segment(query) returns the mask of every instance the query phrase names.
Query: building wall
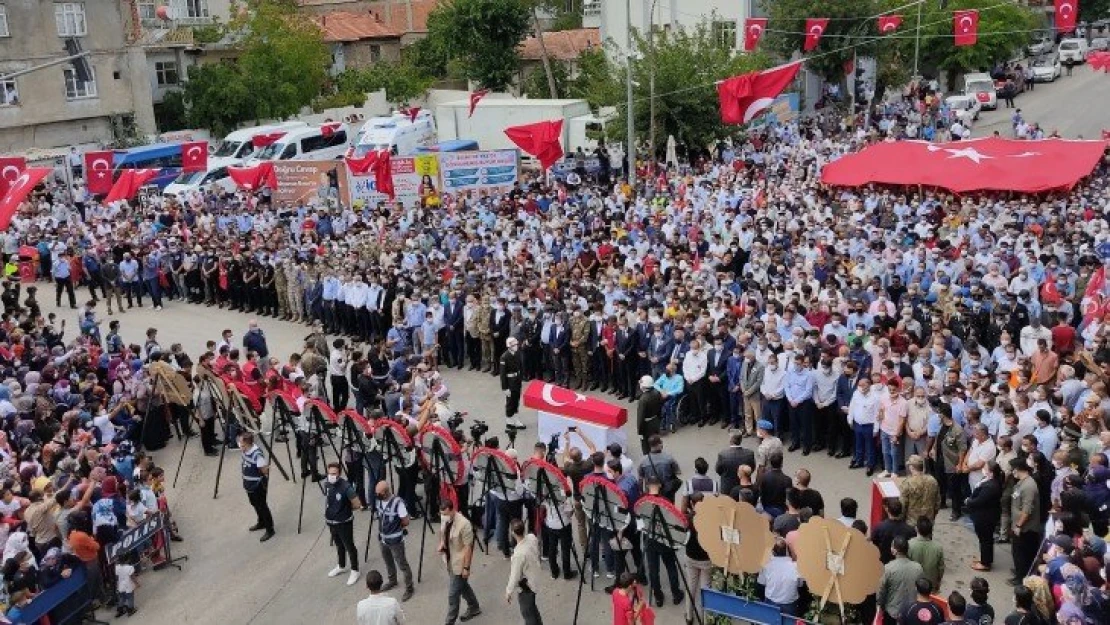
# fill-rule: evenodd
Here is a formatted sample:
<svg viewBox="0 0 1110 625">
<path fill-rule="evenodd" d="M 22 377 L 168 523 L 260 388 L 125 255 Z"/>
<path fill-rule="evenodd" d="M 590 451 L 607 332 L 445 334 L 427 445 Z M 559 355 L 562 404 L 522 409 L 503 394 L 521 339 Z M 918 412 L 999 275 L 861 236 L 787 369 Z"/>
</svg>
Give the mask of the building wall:
<svg viewBox="0 0 1110 625">
<path fill-rule="evenodd" d="M 357 68 L 370 66 L 375 62 L 373 49 L 376 47 L 378 51 L 377 61 L 396 61 L 400 59 L 401 47 L 399 40 L 390 40 L 376 41 L 366 40 L 348 43 L 344 43 L 344 59 L 346 68 Z"/>
<path fill-rule="evenodd" d="M 64 73 L 70 64 L 60 64 L 15 78 L 21 105 L 0 107 L 0 151 L 12 151 L 35 147 L 56 147 L 80 143 L 112 140 L 109 117 L 120 115 L 133 115 L 140 132 L 151 133 L 155 130 L 145 54 L 141 48 L 126 47 L 124 37 L 124 16 L 120 11 L 127 6 L 117 0 L 85 0 L 82 4 L 85 10 L 86 34 L 78 38 L 83 49 L 91 52 L 87 59 L 95 75 L 97 96 L 87 99 L 67 100 Z M 54 2 L 43 0 L 4 0 L 11 37 L 0 38 L 0 74 L 26 69 L 66 56 L 63 37 L 59 36 L 55 25 Z"/>
<path fill-rule="evenodd" d="M 600 15 L 589 20 L 589 25 L 600 26 L 602 42 L 612 41 L 618 47 L 621 57 L 625 55 L 627 40 L 628 17 L 630 11 L 632 27 L 642 33 L 647 31 L 653 23 L 658 28 L 674 27 L 693 28 L 703 21 L 734 21 L 738 34 L 750 8 L 747 1 L 739 3 L 734 0 L 603 0 L 600 4 Z M 738 35 L 735 44 L 739 45 L 740 39 Z"/>
</svg>

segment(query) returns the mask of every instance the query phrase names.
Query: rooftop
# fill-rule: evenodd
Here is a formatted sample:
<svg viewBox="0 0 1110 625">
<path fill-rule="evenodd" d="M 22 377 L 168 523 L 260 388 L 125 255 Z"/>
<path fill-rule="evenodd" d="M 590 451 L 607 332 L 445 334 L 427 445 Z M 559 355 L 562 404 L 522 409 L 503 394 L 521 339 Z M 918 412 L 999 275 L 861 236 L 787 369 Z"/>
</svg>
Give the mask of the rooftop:
<svg viewBox="0 0 1110 625">
<path fill-rule="evenodd" d="M 582 28 L 572 30 L 543 32 L 543 40 L 549 58 L 564 61 L 570 61 L 578 58 L 582 52 L 601 46 L 601 40 L 599 28 Z M 540 43 L 536 37 L 529 37 L 523 41 L 520 47 L 520 56 L 526 60 L 538 60 L 542 59 Z"/>
</svg>

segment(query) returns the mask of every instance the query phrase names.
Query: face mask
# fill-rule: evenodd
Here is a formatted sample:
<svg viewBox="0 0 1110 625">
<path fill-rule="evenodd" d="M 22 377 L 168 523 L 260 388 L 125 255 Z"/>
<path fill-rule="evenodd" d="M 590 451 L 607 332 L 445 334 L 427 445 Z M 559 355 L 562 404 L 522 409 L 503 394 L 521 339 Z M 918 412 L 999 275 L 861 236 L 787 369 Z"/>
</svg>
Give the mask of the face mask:
<svg viewBox="0 0 1110 625">
<path fill-rule="evenodd" d="M 338 476 L 336 475 L 330 475 L 330 473 L 327 477 L 327 482 L 330 484 L 335 484 L 338 480 Z"/>
<path fill-rule="evenodd" d="M 454 516 L 450 515 L 445 515 L 441 514 L 441 523 L 445 525 L 452 522 Z"/>
</svg>

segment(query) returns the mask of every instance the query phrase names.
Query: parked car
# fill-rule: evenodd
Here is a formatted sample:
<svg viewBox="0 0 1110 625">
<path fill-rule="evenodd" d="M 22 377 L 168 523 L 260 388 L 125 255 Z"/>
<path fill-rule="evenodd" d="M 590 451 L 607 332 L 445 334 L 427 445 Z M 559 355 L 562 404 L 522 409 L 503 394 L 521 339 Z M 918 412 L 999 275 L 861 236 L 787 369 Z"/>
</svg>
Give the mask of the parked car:
<svg viewBox="0 0 1110 625">
<path fill-rule="evenodd" d="M 1110 50 L 1110 37 L 1098 37 L 1092 39 L 1089 44 L 1089 50 L 1093 51 L 1100 50 Z"/>
<path fill-rule="evenodd" d="M 1021 65 L 1017 65 L 1006 71 L 1003 76 L 995 79 L 995 85 L 996 91 L 1002 91 L 1007 83 L 1007 81 L 1012 81 L 1013 85 L 1014 95 L 1022 94 L 1026 89 L 1024 70 Z"/>
<path fill-rule="evenodd" d="M 975 95 L 963 94 L 951 95 L 945 98 L 945 103 L 955 112 L 958 119 L 965 127 L 970 127 L 974 121 L 978 120 L 982 105 L 979 100 Z"/>
<path fill-rule="evenodd" d="M 1054 50 L 1054 43 L 1052 38 L 1048 36 L 1042 36 L 1028 46 L 1027 49 L 1029 56 L 1034 57 L 1038 57 Z"/>
<path fill-rule="evenodd" d="M 984 73 L 969 73 L 964 76 L 964 93 L 975 97 L 980 104 L 982 108 L 992 109 L 997 109 L 998 105 L 998 98 L 994 82 L 988 74 Z"/>
<path fill-rule="evenodd" d="M 1061 76 L 1061 64 L 1058 55 L 1053 54 L 1039 57 L 1032 62 L 1033 81 L 1037 82 L 1052 82 Z"/>
<path fill-rule="evenodd" d="M 1066 62 L 1070 61 L 1077 64 L 1085 63 L 1089 48 L 1086 40 L 1078 38 L 1069 38 L 1061 41 L 1058 51 L 1062 62 Z"/>
</svg>

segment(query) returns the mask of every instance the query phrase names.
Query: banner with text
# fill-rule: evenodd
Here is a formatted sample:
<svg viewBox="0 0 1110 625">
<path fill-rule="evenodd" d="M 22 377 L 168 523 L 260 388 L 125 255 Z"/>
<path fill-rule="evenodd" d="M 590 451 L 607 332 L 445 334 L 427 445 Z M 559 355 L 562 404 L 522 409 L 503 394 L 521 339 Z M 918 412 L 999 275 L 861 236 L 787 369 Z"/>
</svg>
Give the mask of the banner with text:
<svg viewBox="0 0 1110 625">
<path fill-rule="evenodd" d="M 411 207 L 419 203 L 422 189 L 429 186 L 433 188 L 437 185 L 439 176 L 438 155 L 434 154 L 412 156 L 396 157 L 391 158 L 392 175 L 395 193 L 395 201 L 402 202 L 405 207 Z M 352 174 L 350 181 L 349 198 L 352 203 L 360 201 L 367 206 L 373 208 L 384 202 L 388 202 L 387 196 L 377 191 L 373 175 L 358 176 Z"/>
<path fill-rule="evenodd" d="M 495 151 L 480 151 L 449 153 L 441 153 L 439 162 L 443 192 L 454 195 L 467 191 L 476 190 L 483 194 L 498 193 L 505 193 L 512 189 L 519 178 L 519 156 L 517 150 L 499 150 Z"/>
<path fill-rule="evenodd" d="M 323 161 L 274 161 L 273 165 L 278 187 L 273 192 L 272 198 L 275 203 L 307 204 L 312 203 L 321 204 L 329 200 L 349 205 L 348 170 L 343 160 L 327 160 Z"/>
</svg>

